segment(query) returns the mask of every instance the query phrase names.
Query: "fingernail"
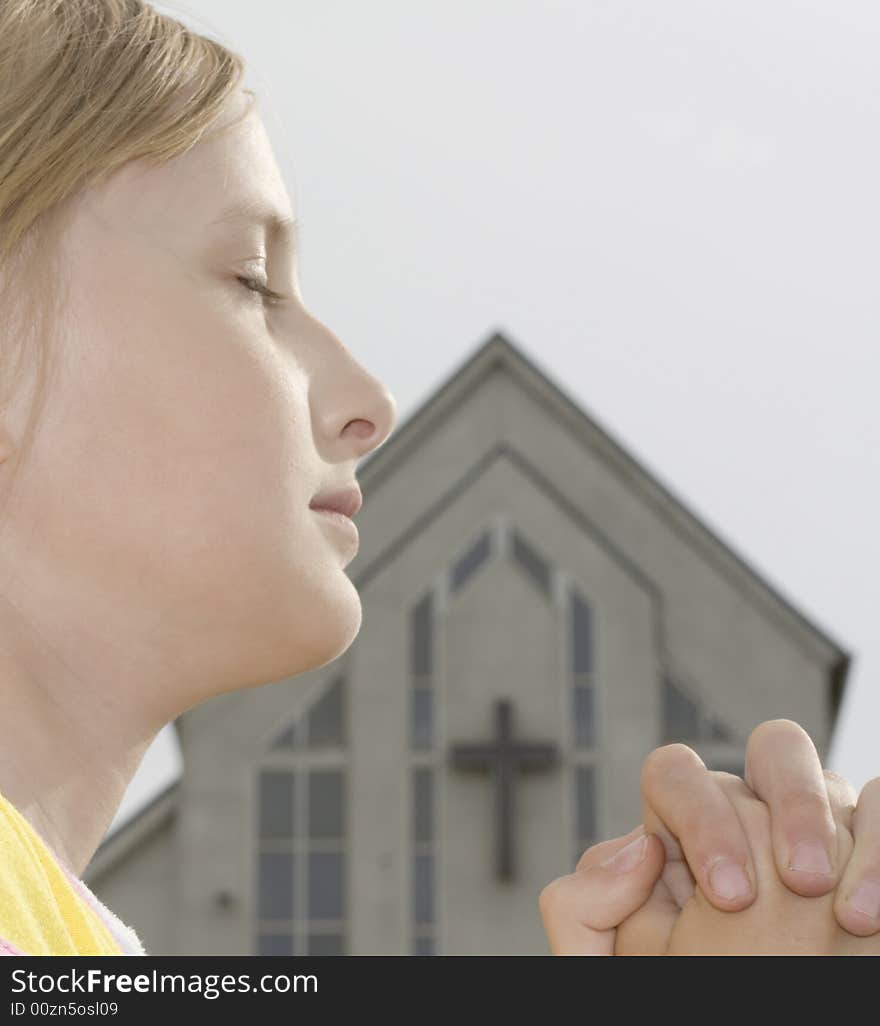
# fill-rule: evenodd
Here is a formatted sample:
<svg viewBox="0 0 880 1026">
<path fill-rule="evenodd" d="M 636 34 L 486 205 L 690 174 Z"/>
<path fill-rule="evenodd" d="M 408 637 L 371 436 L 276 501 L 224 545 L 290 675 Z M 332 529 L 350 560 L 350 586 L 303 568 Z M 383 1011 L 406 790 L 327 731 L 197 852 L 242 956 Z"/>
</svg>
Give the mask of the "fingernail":
<svg viewBox="0 0 880 1026">
<path fill-rule="evenodd" d="M 621 849 L 611 858 L 600 864 L 605 867 L 610 867 L 614 872 L 621 873 L 629 871 L 633 869 L 642 862 L 645 856 L 648 839 L 646 835 L 642 835 L 629 843 Z"/>
<path fill-rule="evenodd" d="M 833 873 L 832 867 L 827 853 L 823 845 L 819 841 L 809 840 L 798 843 L 792 851 L 789 863 L 789 868 L 798 871 L 819 874 L 829 875 Z"/>
<path fill-rule="evenodd" d="M 854 892 L 847 900 L 856 910 L 873 919 L 880 917 L 880 881 L 866 880 L 861 882 Z"/>
<path fill-rule="evenodd" d="M 730 859 L 722 858 L 713 865 L 709 872 L 709 881 L 716 894 L 722 898 L 730 900 L 745 896 L 751 893 L 751 885 L 742 867 Z"/>
</svg>

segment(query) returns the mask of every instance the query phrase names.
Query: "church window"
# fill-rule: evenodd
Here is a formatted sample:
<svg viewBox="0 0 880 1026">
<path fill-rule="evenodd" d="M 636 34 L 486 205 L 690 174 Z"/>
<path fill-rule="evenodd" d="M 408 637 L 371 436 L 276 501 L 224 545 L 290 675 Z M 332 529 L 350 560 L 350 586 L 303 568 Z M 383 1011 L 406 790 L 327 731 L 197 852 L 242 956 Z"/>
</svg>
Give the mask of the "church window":
<svg viewBox="0 0 880 1026">
<path fill-rule="evenodd" d="M 571 669 L 574 674 L 590 674 L 593 669 L 593 654 L 592 619 L 590 607 L 578 591 L 574 588 L 570 594 Z"/>
<path fill-rule="evenodd" d="M 431 769 L 426 767 L 417 767 L 413 773 L 413 807 L 412 811 L 413 833 L 412 840 L 416 844 L 433 842 L 433 773 Z"/>
<path fill-rule="evenodd" d="M 336 920 L 343 918 L 344 914 L 345 883 L 344 878 L 344 856 L 342 852 L 324 851 L 312 851 L 309 855 L 309 902 L 308 915 L 311 920 L 331 919 Z"/>
<path fill-rule="evenodd" d="M 263 771 L 260 775 L 260 816 L 259 829 L 261 838 L 289 838 L 293 836 L 294 779 L 292 773 L 285 771 Z"/>
<path fill-rule="evenodd" d="M 575 788 L 576 802 L 576 817 L 578 844 L 583 849 L 593 844 L 597 833 L 596 812 L 595 775 L 595 765 L 577 765 L 576 770 L 576 784 Z"/>
<path fill-rule="evenodd" d="M 418 749 L 430 748 L 432 744 L 433 730 L 433 693 L 429 687 L 413 687 L 411 695 L 411 710 L 412 720 L 411 727 L 412 747 Z"/>
<path fill-rule="evenodd" d="M 256 869 L 255 945 L 257 954 L 345 954 L 346 939 L 347 837 L 348 833 L 346 751 L 346 683 L 343 675 L 333 680 L 294 725 L 287 725 L 270 745 L 257 777 L 256 803 L 258 807 Z"/>
<path fill-rule="evenodd" d="M 591 747 L 595 744 L 594 727 L 594 688 L 588 684 L 574 683 L 573 688 L 574 716 L 574 744 L 579 747 Z"/>
<path fill-rule="evenodd" d="M 307 720 L 308 741 L 309 747 L 319 747 L 329 745 L 340 745 L 344 743 L 345 736 L 343 692 L 343 678 L 338 678 L 325 692 L 321 698 L 310 709 Z"/>
<path fill-rule="evenodd" d="M 432 766 L 417 766 L 412 770 L 411 839 L 412 860 L 411 895 L 413 942 L 414 954 L 433 954 L 435 947 L 434 933 L 435 927 L 435 857 L 434 794 L 435 772 Z"/>
<path fill-rule="evenodd" d="M 724 741 L 729 742 L 734 740 L 727 728 L 715 720 L 710 720 L 708 724 L 708 736 L 710 740 L 717 741 Z"/>
<path fill-rule="evenodd" d="M 663 736 L 665 740 L 674 741 L 697 740 L 700 734 L 700 719 L 698 705 L 667 677 L 663 676 Z"/>
<path fill-rule="evenodd" d="M 665 673 L 662 678 L 662 718 L 663 740 L 668 743 L 675 742 L 701 742 L 725 744 L 737 746 L 737 742 L 730 730 L 717 719 L 708 713 L 701 702 L 685 692 L 684 688 Z"/>
<path fill-rule="evenodd" d="M 594 673 L 593 617 L 591 607 L 578 589 L 574 588 L 569 591 L 568 615 L 569 661 L 571 681 L 573 742 L 576 748 L 593 748 L 597 743 L 595 726 L 597 712 Z"/>
<path fill-rule="evenodd" d="M 261 852 L 259 868 L 260 885 L 259 898 L 259 916 L 264 919 L 291 919 L 294 913 L 294 857 L 291 852 Z"/>
<path fill-rule="evenodd" d="M 526 576 L 548 596 L 551 592 L 551 570 L 549 565 L 527 541 L 514 529 L 511 533 L 511 546 L 510 551 L 515 563 L 525 572 Z"/>
<path fill-rule="evenodd" d="M 411 617 L 411 673 L 416 676 L 430 675 L 433 669 L 432 632 L 433 597 L 430 591 L 425 596 L 414 608 Z"/>
<path fill-rule="evenodd" d="M 342 773 L 338 770 L 312 771 L 308 776 L 309 786 L 308 806 L 309 810 L 309 838 L 314 840 L 325 839 L 339 840 L 343 837 L 344 823 L 344 794 Z"/>
<path fill-rule="evenodd" d="M 287 956 L 294 955 L 293 942 L 291 935 L 264 933 L 259 935 L 258 942 L 258 955 L 263 956 Z"/>
<path fill-rule="evenodd" d="M 327 687 L 302 720 L 287 727 L 279 733 L 271 745 L 271 749 L 296 749 L 303 745 L 312 748 L 337 747 L 345 744 L 346 736 L 344 690 L 344 677 L 338 677 Z"/>
<path fill-rule="evenodd" d="M 595 673 L 595 616 L 593 606 L 578 587 L 572 586 L 566 590 L 566 661 L 570 686 L 570 742 L 572 746 L 572 780 L 573 864 L 577 862 L 584 850 L 599 841 L 600 824 L 596 775 L 600 772 L 600 740 L 598 728 L 598 704 L 600 699 Z"/>
<path fill-rule="evenodd" d="M 415 858 L 414 871 L 414 891 L 413 900 L 415 925 L 430 924 L 434 923 L 434 858 L 432 854 L 417 854 Z"/>
<path fill-rule="evenodd" d="M 344 954 L 344 939 L 341 934 L 331 933 L 311 933 L 308 939 L 309 945 L 308 949 L 310 955 L 340 955 Z"/>
<path fill-rule="evenodd" d="M 454 593 L 460 590 L 463 586 L 489 558 L 491 551 L 491 538 L 490 531 L 485 531 L 478 540 L 452 567 L 450 578 L 450 590 Z"/>
<path fill-rule="evenodd" d="M 664 743 L 681 742 L 693 747 L 708 768 L 732 773 L 742 778 L 744 774 L 744 747 L 724 724 L 706 710 L 705 703 L 687 692 L 684 686 L 667 673 L 662 676 L 662 739 Z"/>
<path fill-rule="evenodd" d="M 410 619 L 410 746 L 412 754 L 410 774 L 409 823 L 409 861 L 410 951 L 415 954 L 436 954 L 435 887 L 436 844 L 436 776 L 437 754 L 434 697 L 434 592 L 429 590 L 413 608 Z M 479 542 L 457 565 L 460 570 L 458 586 L 475 570 L 481 561 L 475 553 L 479 551 Z M 466 563 L 470 567 L 467 573 L 460 568 Z"/>
<path fill-rule="evenodd" d="M 272 744 L 272 748 L 282 749 L 295 747 L 297 743 L 297 734 L 295 724 L 280 733 Z"/>
</svg>

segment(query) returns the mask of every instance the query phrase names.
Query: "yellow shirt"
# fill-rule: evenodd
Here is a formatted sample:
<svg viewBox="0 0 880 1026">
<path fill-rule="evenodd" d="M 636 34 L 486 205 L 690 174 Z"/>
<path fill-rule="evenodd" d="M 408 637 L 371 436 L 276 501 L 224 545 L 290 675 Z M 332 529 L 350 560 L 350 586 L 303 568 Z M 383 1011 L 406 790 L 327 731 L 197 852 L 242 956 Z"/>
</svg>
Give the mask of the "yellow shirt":
<svg viewBox="0 0 880 1026">
<path fill-rule="evenodd" d="M 63 864 L 21 813 L 0 792 L 0 954 L 49 955 L 105 955 L 144 954 L 143 948 L 134 931 L 120 922 L 70 869 Z"/>
</svg>

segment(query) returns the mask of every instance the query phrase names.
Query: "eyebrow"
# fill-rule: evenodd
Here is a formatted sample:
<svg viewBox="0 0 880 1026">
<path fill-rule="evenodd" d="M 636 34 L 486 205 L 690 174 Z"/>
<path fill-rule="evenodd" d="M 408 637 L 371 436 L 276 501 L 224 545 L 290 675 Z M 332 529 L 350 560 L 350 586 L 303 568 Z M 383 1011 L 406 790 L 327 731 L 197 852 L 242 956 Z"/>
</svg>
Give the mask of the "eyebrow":
<svg viewBox="0 0 880 1026">
<path fill-rule="evenodd" d="M 299 237 L 300 223 L 297 218 L 285 215 L 259 201 L 236 201 L 222 211 L 218 217 L 209 222 L 209 225 L 224 223 L 256 225 L 265 228 L 270 242 L 284 238 L 289 239 L 295 252 L 299 251 Z"/>
</svg>

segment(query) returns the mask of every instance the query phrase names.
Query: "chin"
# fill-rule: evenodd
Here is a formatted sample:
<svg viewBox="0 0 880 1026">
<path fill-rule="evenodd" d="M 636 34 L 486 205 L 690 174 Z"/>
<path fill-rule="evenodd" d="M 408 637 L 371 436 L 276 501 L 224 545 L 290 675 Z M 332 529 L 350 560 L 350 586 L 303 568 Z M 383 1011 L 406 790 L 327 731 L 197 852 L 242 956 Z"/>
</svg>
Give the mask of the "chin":
<svg viewBox="0 0 880 1026">
<path fill-rule="evenodd" d="M 328 660 L 336 658 L 346 652 L 359 634 L 362 623 L 362 608 L 360 596 L 355 586 L 347 575 L 343 574 L 342 578 L 343 586 L 338 605 L 338 614 L 336 620 L 335 648 L 333 653 Z"/>
<path fill-rule="evenodd" d="M 299 673 L 320 668 L 335 660 L 347 651 L 359 633 L 362 621 L 362 608 L 359 594 L 350 579 L 343 574 L 339 586 L 316 597 L 308 604 L 309 614 L 300 621 L 305 630 L 296 631 L 301 645 L 298 655 L 299 668 L 292 673 Z"/>
</svg>

